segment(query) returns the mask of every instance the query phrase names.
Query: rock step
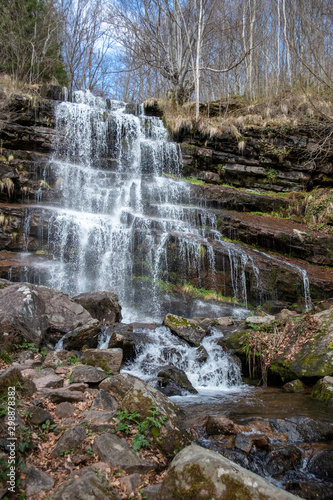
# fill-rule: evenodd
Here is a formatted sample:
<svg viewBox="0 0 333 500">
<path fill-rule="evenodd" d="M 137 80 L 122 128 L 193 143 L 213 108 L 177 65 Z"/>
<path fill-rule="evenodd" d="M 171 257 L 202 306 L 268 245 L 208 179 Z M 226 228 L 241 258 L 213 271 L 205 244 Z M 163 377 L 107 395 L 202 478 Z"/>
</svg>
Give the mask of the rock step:
<svg viewBox="0 0 333 500">
<path fill-rule="evenodd" d="M 267 250 L 284 254 L 288 253 L 291 257 L 299 257 L 311 263 L 328 266 L 333 266 L 333 235 L 317 231 L 312 231 L 304 224 L 297 223 L 290 220 L 256 214 L 225 211 L 221 211 L 218 220 L 218 230 L 226 237 Z"/>
</svg>

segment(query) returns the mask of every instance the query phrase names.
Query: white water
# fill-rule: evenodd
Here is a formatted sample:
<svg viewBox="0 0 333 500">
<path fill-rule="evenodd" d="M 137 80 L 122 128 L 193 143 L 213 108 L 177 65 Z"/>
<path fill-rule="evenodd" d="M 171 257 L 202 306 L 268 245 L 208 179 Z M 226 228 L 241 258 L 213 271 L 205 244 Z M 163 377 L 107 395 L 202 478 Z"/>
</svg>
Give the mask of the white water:
<svg viewBox="0 0 333 500">
<path fill-rule="evenodd" d="M 212 329 L 212 333 L 204 338 L 201 345 L 207 352 L 207 360 L 200 361 L 201 348 L 192 347 L 173 335 L 167 327 L 161 326 L 154 330 L 140 329 L 135 330 L 136 334 L 141 334 L 143 338 L 141 343 L 139 342 L 137 348 L 137 356 L 134 362 L 127 365 L 123 371 L 153 383 L 159 371 L 166 365 L 172 365 L 184 371 L 192 384 L 200 393 L 233 390 L 242 386 L 241 371 L 239 366 L 231 355 L 223 350 L 216 342 L 223 336 L 220 331 Z"/>
</svg>

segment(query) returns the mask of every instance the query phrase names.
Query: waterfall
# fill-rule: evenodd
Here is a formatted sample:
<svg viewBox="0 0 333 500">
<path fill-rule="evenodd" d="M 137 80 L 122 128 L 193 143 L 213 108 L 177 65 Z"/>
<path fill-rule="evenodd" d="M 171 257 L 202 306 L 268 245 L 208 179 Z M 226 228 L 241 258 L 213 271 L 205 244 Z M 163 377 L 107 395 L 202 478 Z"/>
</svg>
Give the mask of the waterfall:
<svg viewBox="0 0 333 500">
<path fill-rule="evenodd" d="M 124 321 L 138 321 L 160 320 L 165 313 L 170 311 L 170 299 L 165 292 L 165 281 L 177 282 L 191 280 L 200 288 L 208 283 L 210 288 L 218 289 L 217 274 L 216 249 L 219 244 L 225 248 L 231 275 L 231 286 L 235 297 L 246 304 L 248 299 L 245 268 L 251 266 L 259 296 L 260 292 L 260 275 L 252 258 L 242 247 L 223 241 L 217 227 L 217 215 L 212 211 L 192 204 L 190 184 L 179 179 L 182 169 L 181 147 L 169 140 L 168 133 L 159 118 L 144 116 L 142 106 L 128 106 L 124 103 L 95 97 L 89 92 L 73 92 L 72 100 L 58 103 L 55 110 L 56 130 L 55 150 L 50 163 L 51 175 L 56 178 L 53 200 L 46 205 L 41 201 L 42 189 L 38 194 L 40 217 L 40 230 L 48 255 L 52 256 L 47 279 L 43 277 L 43 284 L 60 289 L 72 296 L 94 290 L 117 290 L 123 309 Z M 304 284 L 307 308 L 311 302 L 306 272 L 298 268 Z M 25 242 L 29 241 L 30 217 L 34 209 L 28 209 L 25 227 Z"/>
</svg>

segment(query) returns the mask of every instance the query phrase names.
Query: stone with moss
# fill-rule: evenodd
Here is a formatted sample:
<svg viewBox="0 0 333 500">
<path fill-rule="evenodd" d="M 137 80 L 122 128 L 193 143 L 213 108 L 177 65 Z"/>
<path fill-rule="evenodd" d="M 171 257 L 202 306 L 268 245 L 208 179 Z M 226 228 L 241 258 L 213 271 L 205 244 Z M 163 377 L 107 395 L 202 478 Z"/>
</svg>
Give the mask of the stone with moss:
<svg viewBox="0 0 333 500">
<path fill-rule="evenodd" d="M 329 376 L 326 376 L 318 381 L 313 388 L 311 395 L 314 398 L 324 402 L 329 402 L 333 407 L 333 377 Z"/>
<path fill-rule="evenodd" d="M 122 349 L 118 348 L 112 349 L 87 349 L 82 355 L 81 359 L 82 363 L 101 368 L 106 372 L 112 372 L 112 374 L 119 373 L 123 357 L 123 353 Z"/>
<path fill-rule="evenodd" d="M 282 388 L 283 392 L 292 393 L 303 393 L 305 390 L 305 386 L 303 382 L 301 380 L 297 379 L 289 382 L 288 382 L 282 386 Z"/>
<path fill-rule="evenodd" d="M 217 453 L 194 444 L 182 450 L 173 460 L 162 483 L 160 491 L 160 500 L 191 500 L 195 499 L 210 500 L 232 500 L 236 499 L 243 500 L 279 500 L 296 499 L 297 497 L 278 488 L 259 476 L 230 461 Z"/>
<path fill-rule="evenodd" d="M 156 426 L 150 425 L 147 438 L 151 443 L 156 445 L 166 456 L 174 454 L 185 446 L 190 442 L 189 437 L 183 429 L 181 425 L 181 414 L 179 408 L 174 404 L 163 394 L 142 380 L 133 377 L 131 381 L 132 388 L 127 391 L 121 403 L 120 408 L 122 410 L 134 411 L 140 414 L 139 420 L 143 421 L 155 414 L 158 420 L 161 418 L 166 419 L 162 426 Z"/>
<path fill-rule="evenodd" d="M 197 323 L 186 318 L 171 314 L 167 314 L 163 320 L 163 325 L 168 327 L 171 331 L 173 333 L 187 342 L 193 346 L 199 346 L 202 340 L 206 336 L 206 331 L 197 324 Z"/>
</svg>

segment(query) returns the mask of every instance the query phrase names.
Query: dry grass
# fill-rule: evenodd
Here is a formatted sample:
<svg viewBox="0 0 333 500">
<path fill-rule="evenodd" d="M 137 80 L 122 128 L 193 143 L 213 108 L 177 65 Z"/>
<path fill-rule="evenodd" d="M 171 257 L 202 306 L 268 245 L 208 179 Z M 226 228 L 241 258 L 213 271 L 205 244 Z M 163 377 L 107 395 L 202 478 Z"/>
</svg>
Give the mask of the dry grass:
<svg viewBox="0 0 333 500">
<path fill-rule="evenodd" d="M 332 96 L 315 93 L 306 93 L 299 91 L 287 91 L 278 96 L 258 99 L 257 101 L 245 103 L 244 98 L 234 98 L 228 103 L 214 102 L 209 104 L 209 108 L 206 104 L 201 105 L 200 116 L 197 123 L 195 119 L 195 102 L 190 102 L 178 107 L 173 101 L 166 99 L 150 99 L 146 100 L 146 105 L 157 105 L 163 112 L 166 125 L 172 134 L 199 132 L 207 138 L 219 137 L 228 135 L 237 139 L 241 139 L 244 132 L 250 129 L 264 129 L 270 127 L 298 127 L 302 125 L 316 127 L 318 123 L 326 123 L 333 122 L 333 103 Z M 241 152 L 245 145 L 240 145 Z"/>
</svg>

